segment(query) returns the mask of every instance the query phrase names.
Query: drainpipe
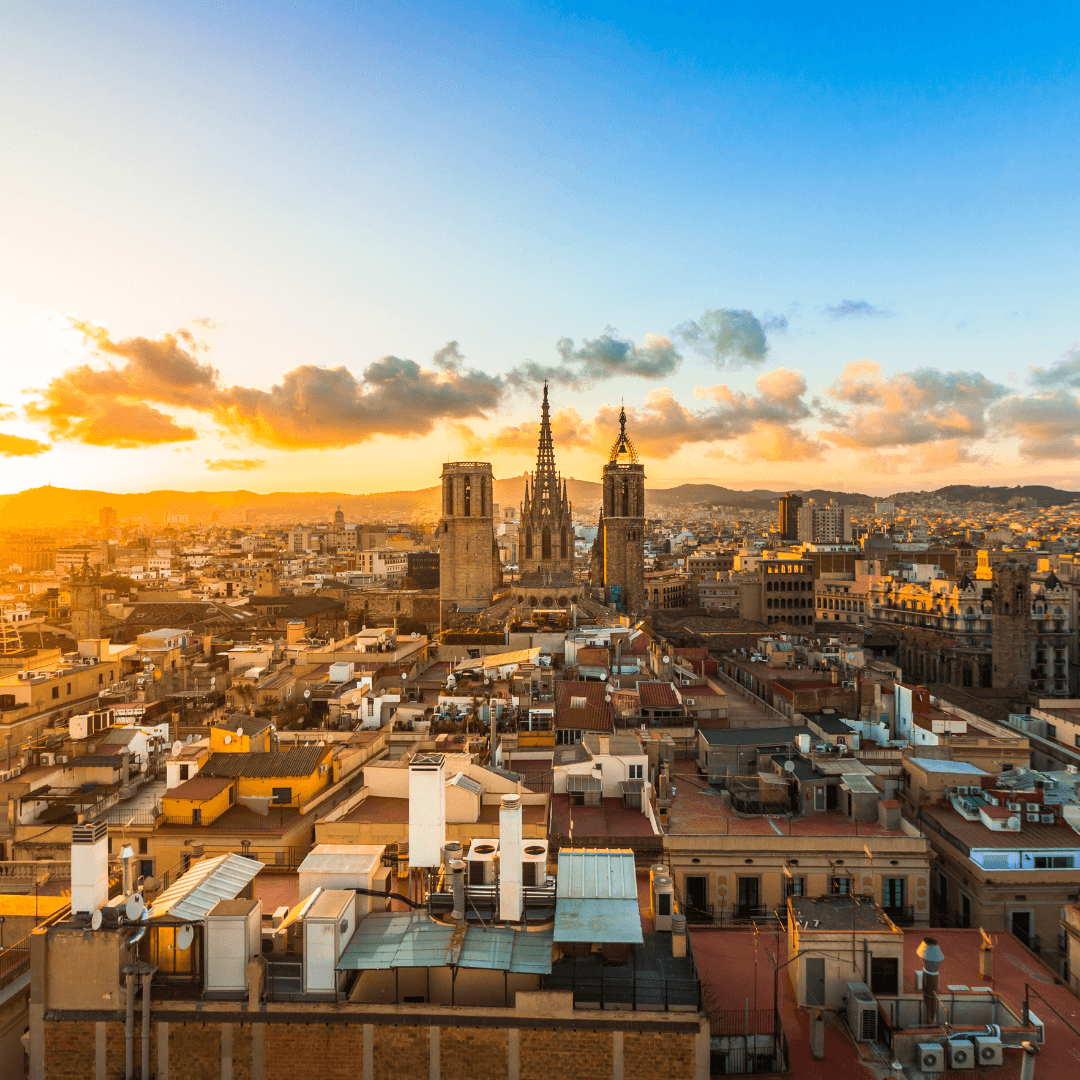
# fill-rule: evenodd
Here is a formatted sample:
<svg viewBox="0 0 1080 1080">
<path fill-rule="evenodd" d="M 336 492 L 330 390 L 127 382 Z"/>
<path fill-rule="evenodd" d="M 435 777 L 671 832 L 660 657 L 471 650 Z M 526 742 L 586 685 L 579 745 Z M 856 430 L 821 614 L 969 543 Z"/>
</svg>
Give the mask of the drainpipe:
<svg viewBox="0 0 1080 1080">
<path fill-rule="evenodd" d="M 125 1080 L 133 1080 L 134 1072 L 133 1044 L 134 1040 L 134 1014 L 137 964 L 125 969 L 126 979 L 126 1006 L 125 1029 Z"/>
<path fill-rule="evenodd" d="M 142 1080 L 149 1080 L 150 1074 L 151 1003 L 151 982 L 155 968 L 149 967 L 143 972 L 142 981 L 142 993 L 143 997 L 142 1022 L 141 1071 Z"/>
<path fill-rule="evenodd" d="M 1023 1052 L 1021 1067 L 1020 1080 L 1034 1080 L 1035 1064 L 1036 1056 L 1039 1051 L 1037 1046 L 1028 1041 L 1024 1041 L 1021 1045 Z"/>
<path fill-rule="evenodd" d="M 122 877 L 122 884 L 123 894 L 125 898 L 131 895 L 134 891 L 133 876 L 133 860 L 134 852 L 130 845 L 125 844 L 121 852 L 121 858 L 123 870 Z"/>
</svg>

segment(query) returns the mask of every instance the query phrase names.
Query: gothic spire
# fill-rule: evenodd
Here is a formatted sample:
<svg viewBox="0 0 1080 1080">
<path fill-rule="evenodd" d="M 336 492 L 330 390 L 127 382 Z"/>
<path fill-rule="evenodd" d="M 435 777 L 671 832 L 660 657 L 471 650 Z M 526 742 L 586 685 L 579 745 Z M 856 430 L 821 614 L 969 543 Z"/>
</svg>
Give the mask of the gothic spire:
<svg viewBox="0 0 1080 1080">
<path fill-rule="evenodd" d="M 545 380 L 543 392 L 542 412 L 536 474 L 537 485 L 541 484 L 541 478 L 549 476 L 555 478 L 555 466 L 553 442 L 550 425 L 548 391 L 548 386 Z"/>
</svg>

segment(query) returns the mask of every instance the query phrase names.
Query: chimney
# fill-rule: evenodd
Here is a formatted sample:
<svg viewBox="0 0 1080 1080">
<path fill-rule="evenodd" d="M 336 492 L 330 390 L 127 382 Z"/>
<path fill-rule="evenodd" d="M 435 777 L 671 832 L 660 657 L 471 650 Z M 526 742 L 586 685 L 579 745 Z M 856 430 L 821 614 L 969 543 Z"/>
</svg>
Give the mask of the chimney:
<svg viewBox="0 0 1080 1080">
<path fill-rule="evenodd" d="M 522 893 L 522 865 L 523 849 L 521 800 L 519 794 L 502 795 L 502 804 L 500 808 L 500 862 L 499 895 L 500 919 L 506 923 L 520 921 L 523 906 Z"/>
<path fill-rule="evenodd" d="M 89 915 L 101 908 L 108 901 L 108 822 L 91 823 L 72 826 L 71 867 L 71 909 L 73 915 Z"/>
<path fill-rule="evenodd" d="M 617 688 L 621 687 L 620 679 L 622 663 L 622 637 L 616 638 L 615 649 L 615 669 L 613 672 L 613 685 Z"/>
<path fill-rule="evenodd" d="M 685 915 L 679 913 L 671 915 L 672 957 L 685 957 L 687 949 L 686 922 Z"/>
<path fill-rule="evenodd" d="M 944 955 L 938 944 L 936 939 L 928 937 L 923 939 L 917 949 L 917 956 L 923 961 L 923 976 L 924 1022 L 929 1026 L 937 1026 L 938 1008 L 937 994 L 939 982 L 939 971 Z"/>
<path fill-rule="evenodd" d="M 1038 1047 L 1029 1041 L 1023 1041 L 1021 1045 L 1023 1052 L 1020 1076 L 1021 1080 L 1034 1080 L 1035 1066 L 1036 1056 L 1039 1052 Z"/>
<path fill-rule="evenodd" d="M 134 853 L 130 845 L 125 844 L 121 852 L 121 858 L 123 870 L 122 879 L 122 888 L 124 897 L 130 896 L 134 891 L 133 869 Z"/>
<path fill-rule="evenodd" d="M 450 862 L 449 866 L 452 882 L 453 906 L 451 917 L 454 921 L 459 922 L 463 921 L 465 915 L 464 862 L 459 858 Z"/>
</svg>

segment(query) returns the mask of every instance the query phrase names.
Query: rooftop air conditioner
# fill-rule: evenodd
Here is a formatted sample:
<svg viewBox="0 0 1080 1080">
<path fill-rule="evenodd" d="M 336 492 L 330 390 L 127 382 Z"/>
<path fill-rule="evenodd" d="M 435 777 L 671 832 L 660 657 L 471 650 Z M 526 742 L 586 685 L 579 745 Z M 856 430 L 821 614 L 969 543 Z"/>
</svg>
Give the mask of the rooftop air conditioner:
<svg viewBox="0 0 1080 1080">
<path fill-rule="evenodd" d="M 1001 1038 L 976 1035 L 974 1039 L 975 1054 L 979 1067 L 994 1067 L 1003 1065 L 1003 1054 Z"/>
<path fill-rule="evenodd" d="M 848 983 L 848 1017 L 849 1027 L 856 1041 L 866 1042 L 877 1040 L 877 1018 L 878 1006 L 876 1000 L 865 983 Z"/>
<path fill-rule="evenodd" d="M 1038 813 L 1033 813 L 1029 812 L 1025 815 L 1027 822 L 1039 822 L 1040 816 Z"/>
<path fill-rule="evenodd" d="M 1071 774 L 1077 774 L 1080 770 L 1076 765 L 1072 764 L 1066 764 L 1066 771 Z"/>
<path fill-rule="evenodd" d="M 467 885 L 472 886 L 493 886 L 495 882 L 495 858 L 498 851 L 499 841 L 495 839 L 481 839 L 473 842 L 468 853 L 467 864 Z"/>
<path fill-rule="evenodd" d="M 1053 824 L 1055 820 L 1054 813 L 1048 814 L 1040 814 L 1039 817 L 1040 822 L 1044 824 Z"/>
<path fill-rule="evenodd" d="M 1022 812 L 1024 808 L 1023 804 L 1019 802 L 1008 802 L 1007 805 L 1007 809 L 1014 812 Z"/>
<path fill-rule="evenodd" d="M 975 1046 L 969 1039 L 964 1038 L 947 1041 L 948 1055 L 948 1068 L 955 1070 L 973 1069 L 975 1064 Z"/>
<path fill-rule="evenodd" d="M 945 1069 L 945 1055 L 942 1046 L 936 1043 L 918 1043 L 917 1048 L 917 1055 L 916 1059 L 917 1067 L 924 1073 L 943 1073 Z"/>
<path fill-rule="evenodd" d="M 40 765 L 53 766 L 55 763 L 55 755 L 52 753 L 41 753 L 40 758 Z"/>
</svg>

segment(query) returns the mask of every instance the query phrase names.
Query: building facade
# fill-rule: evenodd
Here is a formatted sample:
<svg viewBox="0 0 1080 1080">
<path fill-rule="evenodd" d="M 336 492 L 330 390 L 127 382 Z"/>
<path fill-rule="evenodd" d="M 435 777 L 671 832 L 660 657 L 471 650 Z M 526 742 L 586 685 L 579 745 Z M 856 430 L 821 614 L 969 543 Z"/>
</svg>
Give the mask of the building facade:
<svg viewBox="0 0 1080 1080">
<path fill-rule="evenodd" d="M 444 464 L 442 472 L 442 515 L 439 522 L 440 606 L 443 628 L 451 626 L 453 614 L 474 613 L 491 604 L 495 585 L 495 567 L 498 557 L 494 544 L 492 499 L 493 477 L 490 462 L 457 462 Z"/>
</svg>

